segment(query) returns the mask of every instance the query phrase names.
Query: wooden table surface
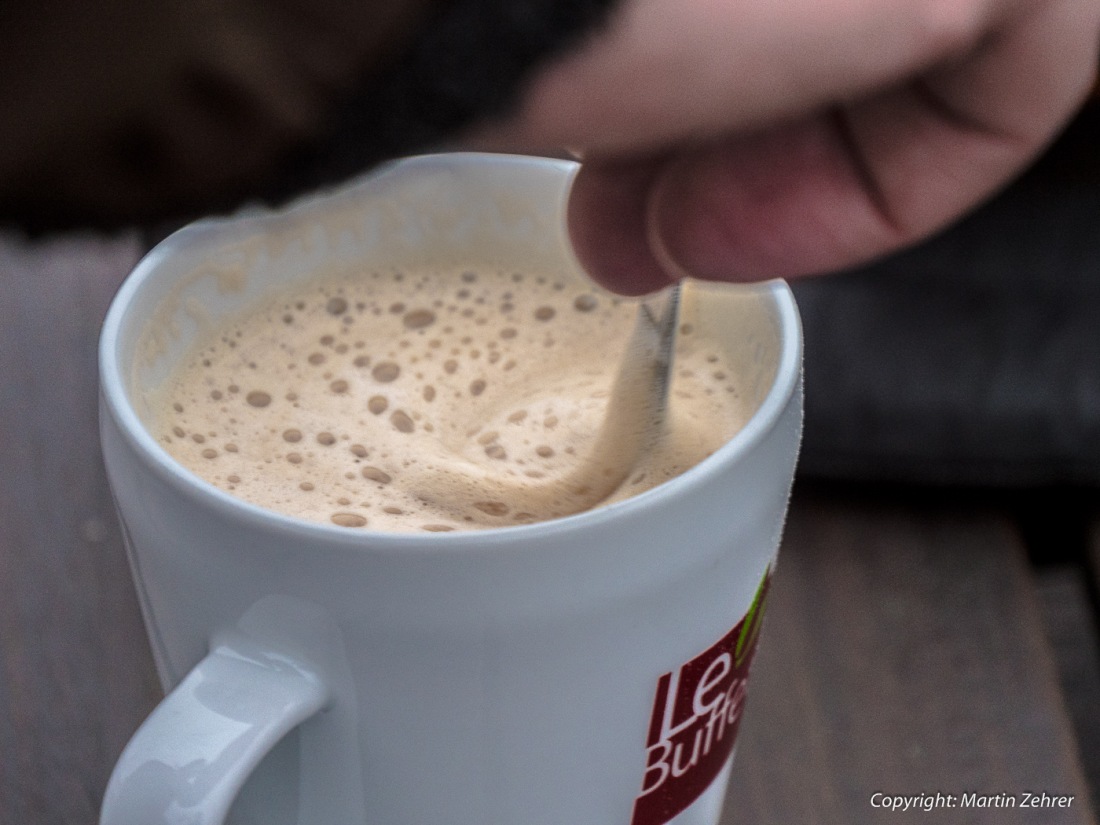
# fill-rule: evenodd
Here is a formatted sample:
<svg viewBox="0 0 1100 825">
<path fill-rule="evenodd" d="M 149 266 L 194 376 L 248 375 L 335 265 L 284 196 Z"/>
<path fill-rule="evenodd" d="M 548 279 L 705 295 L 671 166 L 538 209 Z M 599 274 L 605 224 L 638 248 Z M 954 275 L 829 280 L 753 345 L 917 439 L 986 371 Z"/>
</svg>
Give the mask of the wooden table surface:
<svg viewBox="0 0 1100 825">
<path fill-rule="evenodd" d="M 1095 611 L 1100 545 L 1088 494 L 948 495 L 905 490 L 839 489 L 798 484 L 750 692 L 723 825 L 852 825 L 901 822 L 1095 824 L 1095 792 L 1100 789 L 1100 675 Z M 122 746 L 160 696 L 99 455 L 96 418 L 95 338 L 108 302 L 140 252 L 139 237 L 79 237 L 33 243 L 0 235 L 0 717 L 0 825 L 81 825 L 95 822 L 106 779 Z M 1068 808 L 961 807 L 962 794 L 1021 804 L 1029 793 L 1074 797 Z M 936 798 L 955 796 L 957 806 L 902 812 L 874 806 L 884 796 Z"/>
</svg>

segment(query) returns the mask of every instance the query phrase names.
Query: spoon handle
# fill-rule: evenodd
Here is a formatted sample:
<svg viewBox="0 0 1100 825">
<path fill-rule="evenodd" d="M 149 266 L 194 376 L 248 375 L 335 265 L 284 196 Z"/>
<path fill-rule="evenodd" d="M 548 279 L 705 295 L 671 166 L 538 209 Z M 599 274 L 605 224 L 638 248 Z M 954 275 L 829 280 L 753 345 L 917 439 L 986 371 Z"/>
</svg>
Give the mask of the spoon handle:
<svg viewBox="0 0 1100 825">
<path fill-rule="evenodd" d="M 609 397 L 603 425 L 593 450 L 574 472 L 575 480 L 568 484 L 574 488 L 582 484 L 591 500 L 601 500 L 612 494 L 635 468 L 639 459 L 659 442 L 664 429 L 674 358 L 674 351 L 679 324 L 680 288 L 677 284 L 645 299 L 639 306 L 636 320 Z"/>
<path fill-rule="evenodd" d="M 649 336 L 656 336 L 650 345 L 655 351 L 653 362 L 653 413 L 658 420 L 663 422 L 672 374 L 674 349 L 678 332 L 682 282 L 678 281 L 671 286 L 649 297 L 642 304 L 639 311 L 638 327 L 649 325 Z M 643 335 L 636 328 L 634 336 Z"/>
</svg>

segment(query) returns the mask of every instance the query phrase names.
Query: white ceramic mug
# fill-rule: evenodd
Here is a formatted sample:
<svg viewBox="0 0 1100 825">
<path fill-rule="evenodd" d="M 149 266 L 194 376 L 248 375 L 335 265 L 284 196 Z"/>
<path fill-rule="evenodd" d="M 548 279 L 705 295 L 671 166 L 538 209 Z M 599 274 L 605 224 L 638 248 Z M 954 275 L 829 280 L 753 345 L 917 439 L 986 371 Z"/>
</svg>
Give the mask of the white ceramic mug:
<svg viewBox="0 0 1100 825">
<path fill-rule="evenodd" d="M 201 223 L 182 230 L 149 253 L 122 287 L 107 317 L 101 341 L 101 425 L 105 458 L 158 671 L 169 694 L 135 734 L 110 778 L 101 825 L 260 823 L 264 825 L 677 825 L 717 822 L 764 600 L 781 533 L 799 440 L 801 416 L 801 340 L 796 308 L 785 284 L 699 292 L 700 310 L 721 327 L 757 409 L 748 424 L 713 455 L 678 478 L 626 501 L 554 521 L 468 533 L 388 534 L 299 521 L 240 501 L 195 477 L 172 460 L 142 425 L 142 391 L 162 379 L 206 321 L 230 313 L 336 259 L 416 264 L 443 261 L 576 267 L 563 228 L 564 201 L 576 166 L 564 161 L 487 155 L 439 155 L 398 162 L 339 192 L 280 213 Z"/>
</svg>

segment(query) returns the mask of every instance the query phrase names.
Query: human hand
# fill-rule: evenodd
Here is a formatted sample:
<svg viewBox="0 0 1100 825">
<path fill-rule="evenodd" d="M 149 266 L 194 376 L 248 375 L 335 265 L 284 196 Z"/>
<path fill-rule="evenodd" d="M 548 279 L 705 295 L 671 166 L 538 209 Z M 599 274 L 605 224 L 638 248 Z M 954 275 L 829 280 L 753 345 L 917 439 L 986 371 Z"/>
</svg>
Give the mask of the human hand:
<svg viewBox="0 0 1100 825">
<path fill-rule="evenodd" d="M 823 272 L 853 265 L 915 242 L 951 222 L 1011 179 L 1042 149 L 1073 113 L 1093 81 L 1100 44 L 1099 0 L 792 0 L 783 4 L 713 0 L 626 0 L 608 30 L 536 77 L 517 116 L 478 135 L 483 144 L 534 151 L 573 146 L 585 158 L 569 201 L 569 225 L 576 252 L 594 278 L 622 294 L 644 294 L 686 274 L 707 279 L 745 281 Z"/>
</svg>

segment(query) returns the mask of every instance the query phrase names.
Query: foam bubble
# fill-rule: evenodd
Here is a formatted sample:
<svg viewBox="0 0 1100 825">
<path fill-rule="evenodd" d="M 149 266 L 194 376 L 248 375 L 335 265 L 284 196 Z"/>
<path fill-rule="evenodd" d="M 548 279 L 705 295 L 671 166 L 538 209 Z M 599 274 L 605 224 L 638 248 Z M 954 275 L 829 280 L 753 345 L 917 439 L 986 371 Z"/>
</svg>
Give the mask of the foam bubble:
<svg viewBox="0 0 1100 825">
<path fill-rule="evenodd" d="M 372 466 L 367 466 L 362 468 L 361 473 L 363 477 L 369 480 L 374 481 L 380 484 L 388 484 L 392 481 L 392 477 L 387 473 L 379 468 Z"/>
<path fill-rule="evenodd" d="M 436 316 L 434 312 L 428 309 L 421 308 L 410 311 L 405 314 L 403 318 L 403 323 L 406 328 L 411 329 L 422 329 L 432 325 L 436 321 Z"/>
<path fill-rule="evenodd" d="M 598 301 L 594 295 L 586 293 L 577 296 L 573 302 L 573 307 L 578 311 L 586 313 L 591 312 L 596 309 L 598 305 Z"/>
<path fill-rule="evenodd" d="M 390 416 L 390 420 L 394 428 L 403 433 L 412 433 L 415 429 L 415 424 L 412 418 L 403 410 L 395 410 Z"/>
<path fill-rule="evenodd" d="M 381 383 L 386 383 L 394 381 L 400 376 L 401 370 L 400 366 L 394 362 L 390 361 L 385 361 L 375 366 L 372 371 L 372 375 L 375 380 Z"/>
<path fill-rule="evenodd" d="M 368 520 L 359 514 L 343 512 L 338 512 L 331 515 L 330 520 L 335 524 L 342 527 L 351 528 L 361 528 L 367 526 Z"/>
</svg>

